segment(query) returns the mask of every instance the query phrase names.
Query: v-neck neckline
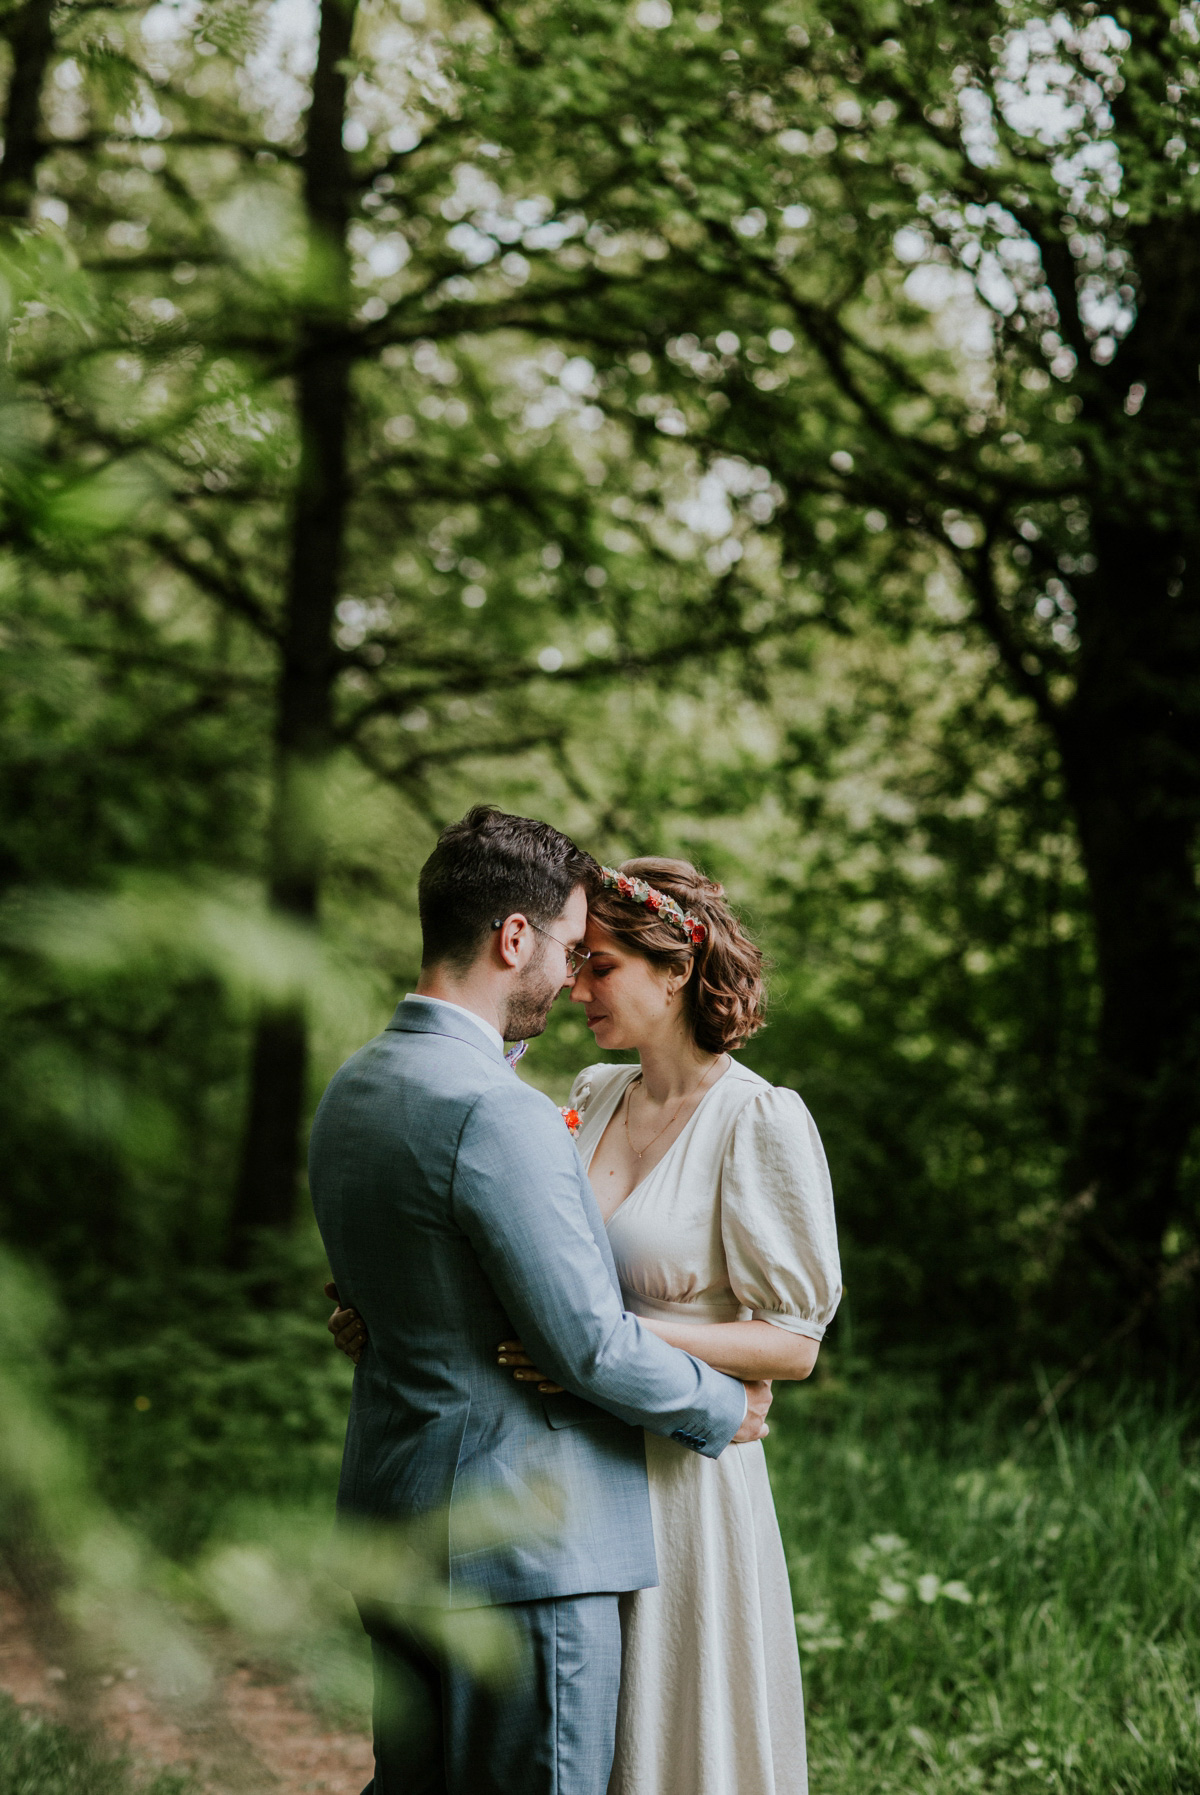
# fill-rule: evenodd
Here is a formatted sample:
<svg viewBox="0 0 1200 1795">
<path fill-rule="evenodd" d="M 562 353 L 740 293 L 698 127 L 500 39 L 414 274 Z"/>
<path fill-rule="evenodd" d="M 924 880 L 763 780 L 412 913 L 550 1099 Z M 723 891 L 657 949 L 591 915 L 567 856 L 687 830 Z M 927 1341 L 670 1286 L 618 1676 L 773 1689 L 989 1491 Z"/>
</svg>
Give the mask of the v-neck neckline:
<svg viewBox="0 0 1200 1795">
<path fill-rule="evenodd" d="M 628 1191 L 626 1195 L 604 1220 L 606 1230 L 618 1214 L 622 1212 L 637 1193 L 643 1189 L 668 1161 L 674 1151 L 684 1140 L 710 1097 L 735 1070 L 736 1062 L 729 1055 L 729 1064 L 721 1075 L 702 1096 L 678 1135 L 651 1169 Z M 630 1069 L 632 1076 L 619 1085 L 615 1101 L 610 1109 L 584 1170 L 590 1178 L 590 1169 L 597 1150 L 613 1121 L 622 1101 L 642 1070 L 639 1066 Z"/>
</svg>

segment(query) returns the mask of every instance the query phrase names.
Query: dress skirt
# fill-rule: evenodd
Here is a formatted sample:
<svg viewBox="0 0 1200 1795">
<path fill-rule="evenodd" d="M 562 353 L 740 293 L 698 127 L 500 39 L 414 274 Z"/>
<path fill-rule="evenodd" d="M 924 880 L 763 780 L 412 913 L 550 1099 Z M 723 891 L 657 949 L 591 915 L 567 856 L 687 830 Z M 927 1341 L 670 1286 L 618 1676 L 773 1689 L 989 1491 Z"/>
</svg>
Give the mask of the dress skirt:
<svg viewBox="0 0 1200 1795">
<path fill-rule="evenodd" d="M 715 1461 L 648 1433 L 646 1451 L 660 1585 L 621 1597 L 623 1652 L 616 1754 L 608 1795 L 808 1795 L 801 1674 L 789 1580 L 761 1442 L 729 1448 Z"/>
</svg>

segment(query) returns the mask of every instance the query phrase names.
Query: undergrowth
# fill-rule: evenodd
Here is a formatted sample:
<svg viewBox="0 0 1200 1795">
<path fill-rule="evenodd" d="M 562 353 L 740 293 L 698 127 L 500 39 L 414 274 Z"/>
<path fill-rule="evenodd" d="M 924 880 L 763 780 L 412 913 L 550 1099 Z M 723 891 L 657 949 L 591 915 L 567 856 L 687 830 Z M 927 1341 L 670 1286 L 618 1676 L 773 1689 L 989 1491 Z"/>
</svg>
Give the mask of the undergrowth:
<svg viewBox="0 0 1200 1795">
<path fill-rule="evenodd" d="M 848 1392 L 831 1379 L 821 1386 L 782 1393 L 770 1439 L 772 1478 L 789 1560 L 806 1683 L 813 1795 L 958 1795 L 971 1790 L 1085 1795 L 1196 1795 L 1200 1790 L 1200 1470 L 1195 1415 L 1162 1412 L 1134 1396 L 1064 1426 L 1056 1417 L 1033 1439 L 1011 1415 L 949 1416 L 931 1399 L 887 1385 L 872 1396 Z"/>
</svg>

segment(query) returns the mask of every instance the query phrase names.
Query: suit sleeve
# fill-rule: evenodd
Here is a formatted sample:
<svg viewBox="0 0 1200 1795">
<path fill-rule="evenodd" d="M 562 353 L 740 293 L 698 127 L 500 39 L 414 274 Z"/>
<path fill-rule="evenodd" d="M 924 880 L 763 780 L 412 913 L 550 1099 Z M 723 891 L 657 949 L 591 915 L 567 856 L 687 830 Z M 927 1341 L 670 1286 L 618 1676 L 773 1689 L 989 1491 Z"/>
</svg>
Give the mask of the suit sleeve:
<svg viewBox="0 0 1200 1795">
<path fill-rule="evenodd" d="M 473 1107 L 460 1138 L 451 1191 L 455 1218 L 467 1235 L 514 1328 L 538 1366 L 566 1388 L 630 1424 L 674 1439 L 710 1457 L 718 1457 L 741 1425 L 746 1407 L 744 1386 L 661 1341 L 623 1308 L 583 1210 L 578 1159 L 559 1115 L 546 1098 L 515 1082 L 488 1090 Z"/>
</svg>

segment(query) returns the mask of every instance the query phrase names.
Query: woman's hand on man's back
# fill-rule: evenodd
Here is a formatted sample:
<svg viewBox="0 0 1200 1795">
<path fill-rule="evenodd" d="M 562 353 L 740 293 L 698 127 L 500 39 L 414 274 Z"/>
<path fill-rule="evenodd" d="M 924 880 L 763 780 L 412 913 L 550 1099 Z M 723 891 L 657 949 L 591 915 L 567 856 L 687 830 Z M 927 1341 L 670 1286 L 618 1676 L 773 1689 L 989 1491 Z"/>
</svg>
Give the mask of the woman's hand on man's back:
<svg viewBox="0 0 1200 1795">
<path fill-rule="evenodd" d="M 324 1294 L 337 1304 L 327 1324 L 336 1346 L 357 1365 L 360 1359 L 367 1340 L 366 1330 L 361 1318 L 353 1307 L 342 1308 L 336 1284 L 331 1281 L 324 1284 Z"/>
</svg>

